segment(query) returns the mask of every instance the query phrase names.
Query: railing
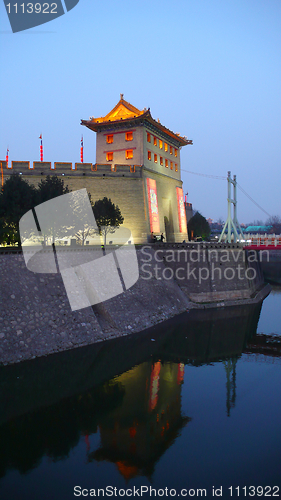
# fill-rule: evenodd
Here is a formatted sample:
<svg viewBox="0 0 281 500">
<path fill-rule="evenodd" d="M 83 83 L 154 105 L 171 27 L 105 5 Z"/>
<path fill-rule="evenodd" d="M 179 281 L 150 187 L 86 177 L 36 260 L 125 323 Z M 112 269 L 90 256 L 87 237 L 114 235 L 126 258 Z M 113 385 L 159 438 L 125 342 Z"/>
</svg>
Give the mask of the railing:
<svg viewBox="0 0 281 500">
<path fill-rule="evenodd" d="M 265 247 L 281 247 L 281 235 L 251 235 L 247 237 L 245 237 L 245 246 L 250 246 Z"/>
</svg>

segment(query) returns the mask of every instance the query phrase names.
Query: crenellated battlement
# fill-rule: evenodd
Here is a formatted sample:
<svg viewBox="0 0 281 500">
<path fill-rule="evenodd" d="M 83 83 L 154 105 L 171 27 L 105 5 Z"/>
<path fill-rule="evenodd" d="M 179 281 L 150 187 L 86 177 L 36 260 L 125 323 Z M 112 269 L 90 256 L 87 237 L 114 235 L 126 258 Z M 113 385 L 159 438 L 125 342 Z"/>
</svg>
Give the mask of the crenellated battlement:
<svg viewBox="0 0 281 500">
<path fill-rule="evenodd" d="M 6 161 L 2 161 L 3 174 L 4 179 L 13 174 L 19 174 L 25 176 L 34 177 L 51 175 L 77 177 L 83 176 L 98 177 L 123 177 L 138 178 L 142 177 L 142 165 L 124 164 L 112 164 L 108 163 L 104 164 L 60 162 L 45 162 L 35 161 L 32 163 L 29 161 L 16 161 L 12 160 L 10 168 L 6 168 Z"/>
</svg>

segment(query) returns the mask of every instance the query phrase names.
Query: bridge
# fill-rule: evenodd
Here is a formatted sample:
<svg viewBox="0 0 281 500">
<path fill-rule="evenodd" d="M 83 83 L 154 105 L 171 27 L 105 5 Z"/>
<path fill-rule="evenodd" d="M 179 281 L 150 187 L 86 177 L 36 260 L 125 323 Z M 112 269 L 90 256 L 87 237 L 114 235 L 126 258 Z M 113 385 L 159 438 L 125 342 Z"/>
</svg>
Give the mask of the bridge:
<svg viewBox="0 0 281 500">
<path fill-rule="evenodd" d="M 244 246 L 244 249 L 262 250 L 266 249 L 267 250 L 281 250 L 281 235 L 278 236 L 274 235 L 255 235 L 247 239 Z"/>
</svg>

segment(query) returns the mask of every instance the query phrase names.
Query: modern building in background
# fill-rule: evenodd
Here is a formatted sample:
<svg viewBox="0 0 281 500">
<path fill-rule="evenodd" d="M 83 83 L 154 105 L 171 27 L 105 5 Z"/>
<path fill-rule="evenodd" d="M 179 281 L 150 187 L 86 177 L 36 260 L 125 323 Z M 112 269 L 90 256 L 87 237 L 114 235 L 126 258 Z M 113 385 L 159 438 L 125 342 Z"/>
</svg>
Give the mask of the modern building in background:
<svg viewBox="0 0 281 500">
<path fill-rule="evenodd" d="M 193 215 L 193 211 L 192 204 L 186 201 L 185 202 L 185 208 L 187 224 L 188 224 L 189 220 L 191 219 Z"/>
</svg>

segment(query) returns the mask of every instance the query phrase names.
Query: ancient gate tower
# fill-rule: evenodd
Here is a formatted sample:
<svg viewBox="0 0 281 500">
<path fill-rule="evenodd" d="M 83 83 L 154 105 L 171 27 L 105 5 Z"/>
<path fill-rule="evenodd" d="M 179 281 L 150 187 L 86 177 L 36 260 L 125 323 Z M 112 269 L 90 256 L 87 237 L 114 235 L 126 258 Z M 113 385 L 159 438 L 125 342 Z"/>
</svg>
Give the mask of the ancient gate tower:
<svg viewBox="0 0 281 500">
<path fill-rule="evenodd" d="M 193 142 L 173 132 L 151 117 L 149 108 L 141 111 L 126 101 L 121 93 L 119 102 L 106 116 L 97 118 L 92 117 L 88 120 L 82 120 L 81 124 L 96 132 L 96 163 L 92 167 L 91 178 L 96 179 L 88 185 L 93 200 L 106 196 L 119 206 L 124 217 L 124 225 L 131 230 L 135 243 L 143 243 L 149 241 L 151 232 L 158 236 L 163 232 L 167 242 L 181 242 L 188 239 L 181 177 L 180 160 L 180 148 Z"/>
<path fill-rule="evenodd" d="M 122 93 L 119 101 L 113 109 L 104 117 L 82 120 L 81 124 L 96 132 L 96 162 L 88 163 L 56 162 L 42 161 L 12 161 L 10 169 L 2 165 L 4 179 L 13 174 L 20 174 L 30 183 L 36 185 L 47 175 L 64 176 L 64 181 L 70 190 L 85 188 L 89 191 L 93 202 L 104 197 L 110 198 L 112 202 L 118 205 L 124 218 L 124 227 L 130 229 L 135 243 L 145 243 L 150 241 L 152 232 L 159 238 L 162 232 L 167 242 L 181 242 L 188 239 L 180 167 L 180 148 L 193 142 L 173 132 L 152 118 L 149 109 L 140 110 L 125 101 Z M 114 233 L 111 238 L 114 244 Z"/>
</svg>

